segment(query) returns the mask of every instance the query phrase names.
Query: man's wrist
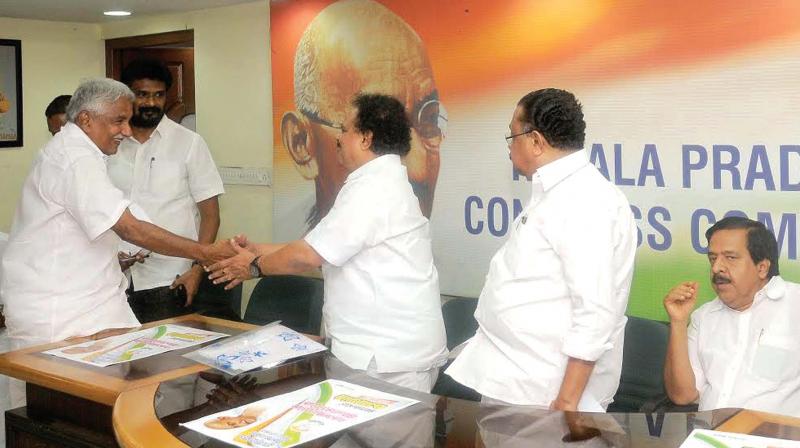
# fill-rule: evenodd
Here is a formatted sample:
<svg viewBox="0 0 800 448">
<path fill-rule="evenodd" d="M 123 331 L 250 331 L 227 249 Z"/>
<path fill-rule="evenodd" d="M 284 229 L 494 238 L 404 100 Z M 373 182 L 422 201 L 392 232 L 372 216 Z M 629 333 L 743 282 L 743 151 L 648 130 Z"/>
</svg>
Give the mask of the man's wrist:
<svg viewBox="0 0 800 448">
<path fill-rule="evenodd" d="M 257 254 L 250 264 L 250 273 L 251 277 L 255 278 L 259 278 L 264 276 L 261 268 L 259 263 L 261 256 Z"/>
</svg>

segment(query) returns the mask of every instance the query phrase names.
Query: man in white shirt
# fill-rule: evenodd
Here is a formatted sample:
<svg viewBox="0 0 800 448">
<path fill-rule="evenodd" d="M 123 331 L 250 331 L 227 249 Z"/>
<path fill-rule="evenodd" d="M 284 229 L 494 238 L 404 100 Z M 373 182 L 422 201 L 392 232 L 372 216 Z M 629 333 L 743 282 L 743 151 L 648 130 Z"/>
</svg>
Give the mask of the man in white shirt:
<svg viewBox="0 0 800 448">
<path fill-rule="evenodd" d="M 178 236 L 134 217 L 128 208 L 133 205 L 109 180 L 106 171 L 106 158 L 114 153 L 122 139 L 130 135 L 129 120 L 132 113 L 133 94 L 124 84 L 108 79 L 93 79 L 81 83 L 67 107 L 68 123 L 42 149 L 25 181 L 5 252 L 0 263 L 0 294 L 5 302 L 6 321 L 12 349 L 93 334 L 105 329 L 140 326 L 127 303 L 125 293 L 127 282 L 118 265 L 117 250 L 121 238 L 133 244 L 159 253 L 190 258 L 206 262 L 234 253 L 225 242 L 210 247 Z M 18 382 L 10 388 L 13 405 L 24 403 L 24 387 Z"/>
<path fill-rule="evenodd" d="M 800 417 L 800 327 L 797 322 L 800 311 L 800 285 L 783 280 L 779 275 L 777 243 L 773 234 L 762 223 L 741 217 L 726 217 L 706 231 L 712 287 L 717 294 L 716 298 L 692 312 L 697 296 L 697 282 L 685 282 L 674 287 L 663 300 L 670 319 L 670 335 L 664 371 L 666 389 L 671 400 L 678 404 L 687 404 L 699 399 L 699 410 L 706 410 L 730 407 L 751 409 Z"/>
<path fill-rule="evenodd" d="M 475 314 L 480 328 L 446 372 L 459 382 L 481 393 L 484 401 L 567 410 L 603 411 L 612 400 L 620 378 L 626 307 L 632 278 L 637 237 L 635 225 L 627 198 L 590 164 L 584 152 L 585 124 L 580 104 L 570 92 L 554 89 L 544 89 L 529 93 L 519 101 L 509 126 L 510 132 L 506 137 L 513 166 L 531 179 L 532 195 L 530 202 L 515 220 L 509 239 L 492 259 Z"/>
<path fill-rule="evenodd" d="M 229 288 L 246 279 L 264 275 L 306 272 L 321 265 L 325 284 L 324 324 L 333 354 L 350 368 L 366 371 L 367 375 L 415 390 L 429 392 L 447 355 L 445 332 L 441 311 L 438 278 L 432 255 L 429 223 L 422 213 L 400 159 L 410 148 L 410 123 L 402 104 L 393 97 L 377 94 L 356 95 L 348 110 L 345 122 L 339 128 L 337 158 L 348 173 L 345 182 L 328 214 L 303 239 L 284 244 L 250 244 L 241 240 L 232 244 L 240 254 L 210 267 L 215 283 L 229 282 Z"/>
<path fill-rule="evenodd" d="M 134 92 L 133 114 L 130 121 L 132 134 L 121 142 L 117 153 L 108 159 L 108 173 L 112 183 L 124 193 L 125 197 L 141 207 L 153 223 L 178 235 L 207 245 L 215 241 L 220 222 L 218 198 L 224 191 L 222 181 L 206 144 L 200 135 L 179 125 L 164 115 L 167 92 L 172 84 L 171 74 L 162 62 L 152 59 L 137 59 L 123 69 L 121 80 Z M 129 299 L 132 310 L 141 322 L 158 320 L 192 312 L 189 307 L 199 287 L 204 271 L 198 263 L 193 265 L 191 260 L 152 253 L 147 259 L 130 267 L 132 284 Z M 186 289 L 186 300 L 176 293 L 178 287 Z"/>
</svg>

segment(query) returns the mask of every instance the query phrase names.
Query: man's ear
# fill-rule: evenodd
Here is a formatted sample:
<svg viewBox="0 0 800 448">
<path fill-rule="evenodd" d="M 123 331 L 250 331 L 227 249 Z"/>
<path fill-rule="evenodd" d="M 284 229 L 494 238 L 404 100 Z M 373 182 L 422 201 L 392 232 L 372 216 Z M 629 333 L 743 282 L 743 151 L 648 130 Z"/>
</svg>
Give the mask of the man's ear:
<svg viewBox="0 0 800 448">
<path fill-rule="evenodd" d="M 281 121 L 281 133 L 283 146 L 291 156 L 299 173 L 306 179 L 313 179 L 317 177 L 319 171 L 314 152 L 314 146 L 313 135 L 310 131 L 310 124 L 307 118 L 301 114 L 292 111 L 284 114 Z"/>
<path fill-rule="evenodd" d="M 367 131 L 362 134 L 363 135 L 362 140 L 362 149 L 365 150 L 371 150 L 372 144 L 373 135 L 372 131 Z"/>
<path fill-rule="evenodd" d="M 91 117 L 89 112 L 84 110 L 77 115 L 75 119 L 75 124 L 79 126 L 83 130 L 87 129 L 91 123 Z"/>
<path fill-rule="evenodd" d="M 765 259 L 756 264 L 758 275 L 761 280 L 765 280 L 768 276 L 771 265 L 771 261 L 769 259 Z"/>
</svg>

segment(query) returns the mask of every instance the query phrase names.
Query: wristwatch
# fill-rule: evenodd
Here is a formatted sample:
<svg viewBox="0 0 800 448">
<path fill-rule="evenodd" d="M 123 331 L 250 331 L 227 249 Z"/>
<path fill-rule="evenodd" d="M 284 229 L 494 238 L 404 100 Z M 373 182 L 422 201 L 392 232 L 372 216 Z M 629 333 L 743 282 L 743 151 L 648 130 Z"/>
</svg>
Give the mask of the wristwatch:
<svg viewBox="0 0 800 448">
<path fill-rule="evenodd" d="M 263 274 L 260 267 L 259 266 L 258 261 L 260 257 L 261 256 L 256 256 L 251 262 L 249 268 L 249 272 L 252 278 L 258 278 L 263 276 Z"/>
</svg>

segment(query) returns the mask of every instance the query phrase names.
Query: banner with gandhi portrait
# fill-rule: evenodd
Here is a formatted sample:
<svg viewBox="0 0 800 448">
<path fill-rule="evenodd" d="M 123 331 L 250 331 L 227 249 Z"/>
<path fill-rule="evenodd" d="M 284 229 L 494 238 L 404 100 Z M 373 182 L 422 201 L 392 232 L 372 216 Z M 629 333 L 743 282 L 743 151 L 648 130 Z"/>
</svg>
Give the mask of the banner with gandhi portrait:
<svg viewBox="0 0 800 448">
<path fill-rule="evenodd" d="M 444 1 L 408 0 L 299 0 L 271 3 L 271 31 L 274 145 L 274 237 L 277 242 L 300 237 L 328 211 L 346 175 L 335 159 L 336 124 L 342 122 L 346 105 L 357 90 L 393 94 L 405 104 L 413 125 L 412 150 L 404 160 L 423 212 L 431 218 L 435 257 L 444 294 L 478 297 L 492 256 L 506 238 L 511 223 L 530 198 L 530 181 L 514 173 L 504 137 L 517 101 L 529 91 L 553 86 L 574 92 L 583 104 L 588 128 L 585 150 L 596 167 L 628 196 L 639 227 L 639 246 L 629 314 L 665 320 L 660 300 L 672 285 L 682 280 L 699 280 L 702 300 L 712 299 L 704 231 L 727 214 L 743 214 L 763 222 L 776 233 L 781 251 L 780 266 L 783 277 L 799 282 L 798 242 L 800 199 L 800 18 L 800 2 L 754 2 L 742 0 L 671 1 L 575 0 Z"/>
</svg>

